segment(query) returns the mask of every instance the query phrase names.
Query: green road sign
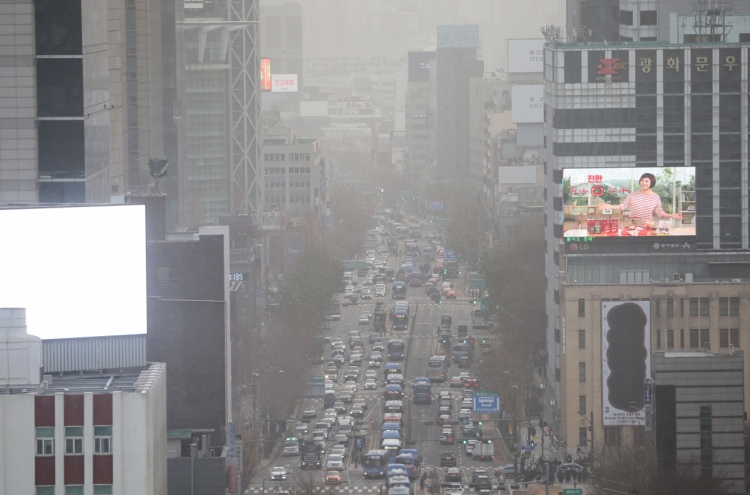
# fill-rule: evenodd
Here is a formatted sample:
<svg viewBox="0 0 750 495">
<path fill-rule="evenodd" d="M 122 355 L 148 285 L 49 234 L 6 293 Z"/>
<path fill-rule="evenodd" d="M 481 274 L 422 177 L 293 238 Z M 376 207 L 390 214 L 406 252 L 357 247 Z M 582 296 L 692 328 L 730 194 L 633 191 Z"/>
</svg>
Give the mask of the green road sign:
<svg viewBox="0 0 750 495">
<path fill-rule="evenodd" d="M 346 260 L 342 261 L 345 270 L 367 270 L 367 265 L 365 260 Z"/>
<path fill-rule="evenodd" d="M 312 381 L 324 381 L 325 379 L 326 378 L 322 375 L 313 375 L 311 378 Z"/>
<path fill-rule="evenodd" d="M 489 302 L 488 297 L 482 297 L 480 301 L 480 310 L 483 312 L 488 313 L 489 311 Z"/>
<path fill-rule="evenodd" d="M 497 394 L 498 393 L 487 390 L 479 389 L 474 392 L 474 395 L 488 396 L 497 395 Z"/>
<path fill-rule="evenodd" d="M 581 495 L 584 493 L 583 492 L 582 488 L 564 488 L 562 492 L 563 494 L 564 495 Z"/>
</svg>

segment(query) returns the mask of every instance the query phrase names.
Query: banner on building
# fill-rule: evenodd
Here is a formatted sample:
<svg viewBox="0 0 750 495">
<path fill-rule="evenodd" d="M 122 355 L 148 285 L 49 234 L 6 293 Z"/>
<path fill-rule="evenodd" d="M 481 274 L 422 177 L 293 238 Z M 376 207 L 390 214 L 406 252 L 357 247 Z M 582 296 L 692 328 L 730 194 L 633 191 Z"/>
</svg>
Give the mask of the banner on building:
<svg viewBox="0 0 750 495">
<path fill-rule="evenodd" d="M 271 80 L 272 92 L 298 92 L 298 74 L 271 74 Z"/>
<path fill-rule="evenodd" d="M 260 62 L 260 91 L 271 91 L 272 88 L 271 83 L 271 58 L 262 58 Z"/>
<path fill-rule="evenodd" d="M 650 301 L 603 301 L 601 306 L 602 328 L 602 352 L 603 422 L 604 426 L 645 426 L 646 422 L 644 388 L 644 381 L 650 374 Z M 583 373 L 585 378 L 585 363 L 580 363 L 579 374 Z"/>
<path fill-rule="evenodd" d="M 545 39 L 507 39 L 508 57 L 508 69 L 509 73 L 543 73 L 543 51 Z"/>
<path fill-rule="evenodd" d="M 461 48 L 463 47 L 474 48 L 478 47 L 479 37 L 479 25 L 437 25 L 437 44 L 438 48 Z"/>
</svg>

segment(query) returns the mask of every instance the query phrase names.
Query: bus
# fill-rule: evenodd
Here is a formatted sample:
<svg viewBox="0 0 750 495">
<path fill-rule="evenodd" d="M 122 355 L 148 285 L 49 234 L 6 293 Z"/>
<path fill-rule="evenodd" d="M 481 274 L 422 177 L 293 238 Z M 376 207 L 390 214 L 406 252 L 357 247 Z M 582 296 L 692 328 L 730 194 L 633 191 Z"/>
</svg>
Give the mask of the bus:
<svg viewBox="0 0 750 495">
<path fill-rule="evenodd" d="M 406 292 L 407 288 L 405 283 L 401 281 L 398 281 L 393 283 L 391 291 L 392 295 L 392 299 L 406 299 Z"/>
<path fill-rule="evenodd" d="M 392 322 L 392 330 L 407 330 L 409 323 L 409 317 L 408 310 L 404 309 L 396 309 L 393 314 Z"/>
<path fill-rule="evenodd" d="M 449 363 L 445 355 L 435 355 L 430 358 L 428 362 L 427 376 L 431 382 L 444 382 L 447 378 L 447 370 Z"/>
<path fill-rule="evenodd" d="M 363 469 L 365 478 L 385 478 L 386 468 L 392 458 L 395 454 L 394 450 L 372 450 L 366 454 L 363 459 Z"/>
<path fill-rule="evenodd" d="M 413 400 L 414 404 L 431 404 L 431 384 L 429 378 L 419 377 L 415 379 L 413 385 Z"/>
<path fill-rule="evenodd" d="M 395 459 L 395 463 L 403 465 L 407 473 L 407 476 L 411 479 L 417 479 L 420 475 L 420 464 L 419 462 L 412 453 L 407 453 L 402 450 L 399 454 Z"/>
<path fill-rule="evenodd" d="M 418 246 L 414 240 L 405 240 L 404 250 L 405 256 L 410 257 L 416 258 L 421 254 Z"/>
<path fill-rule="evenodd" d="M 469 344 L 467 340 L 458 340 L 452 347 L 451 352 L 451 356 L 454 362 L 458 363 L 461 357 L 469 357 L 473 354 L 472 350 L 473 346 Z"/>
<path fill-rule="evenodd" d="M 409 229 L 410 235 L 415 238 L 421 238 L 422 236 L 422 226 L 417 224 L 413 225 L 411 225 Z"/>
<path fill-rule="evenodd" d="M 433 247 L 431 246 L 424 246 L 421 250 L 422 256 L 425 261 L 433 261 L 435 256 L 435 252 Z"/>
<path fill-rule="evenodd" d="M 404 360 L 405 346 L 404 341 L 400 339 L 391 339 L 387 344 L 386 351 L 387 349 L 387 356 L 389 360 Z"/>
<path fill-rule="evenodd" d="M 472 328 L 477 329 L 484 328 L 488 328 L 488 323 L 487 318 L 488 316 L 486 312 L 479 309 L 475 309 L 472 313 Z"/>
<path fill-rule="evenodd" d="M 396 227 L 396 234 L 399 239 L 405 239 L 409 234 L 408 228 L 404 225 L 400 225 Z"/>
</svg>

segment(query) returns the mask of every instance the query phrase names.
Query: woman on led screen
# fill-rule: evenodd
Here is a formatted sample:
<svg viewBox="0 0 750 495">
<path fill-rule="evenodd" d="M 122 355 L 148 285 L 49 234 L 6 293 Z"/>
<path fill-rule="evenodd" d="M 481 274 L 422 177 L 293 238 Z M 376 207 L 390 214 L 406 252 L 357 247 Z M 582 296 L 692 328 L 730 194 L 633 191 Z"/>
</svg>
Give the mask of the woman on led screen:
<svg viewBox="0 0 750 495">
<path fill-rule="evenodd" d="M 662 209 L 661 200 L 660 196 L 652 190 L 656 183 L 656 177 L 650 173 L 644 173 L 640 178 L 639 183 L 642 190 L 631 192 L 624 201 L 617 206 L 623 211 L 630 208 L 629 218 L 634 220 L 639 219 L 643 225 L 652 221 L 654 213 L 661 218 L 683 219 L 681 214 L 669 214 Z M 598 209 L 608 209 L 614 206 L 607 203 L 599 203 Z"/>
</svg>

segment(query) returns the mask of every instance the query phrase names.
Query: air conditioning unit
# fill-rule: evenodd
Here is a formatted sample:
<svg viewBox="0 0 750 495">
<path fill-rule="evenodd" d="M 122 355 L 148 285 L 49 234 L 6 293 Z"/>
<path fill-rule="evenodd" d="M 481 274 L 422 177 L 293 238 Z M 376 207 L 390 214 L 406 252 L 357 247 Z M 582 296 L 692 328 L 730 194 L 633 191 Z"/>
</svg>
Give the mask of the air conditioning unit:
<svg viewBox="0 0 750 495">
<path fill-rule="evenodd" d="M 668 283 L 669 281 L 669 279 L 665 278 L 660 279 L 660 282 L 663 283 Z"/>
<path fill-rule="evenodd" d="M 680 281 L 681 279 L 680 274 L 678 273 L 673 273 L 673 281 Z"/>
<path fill-rule="evenodd" d="M 732 279 L 732 283 L 741 283 L 741 279 Z"/>
</svg>

